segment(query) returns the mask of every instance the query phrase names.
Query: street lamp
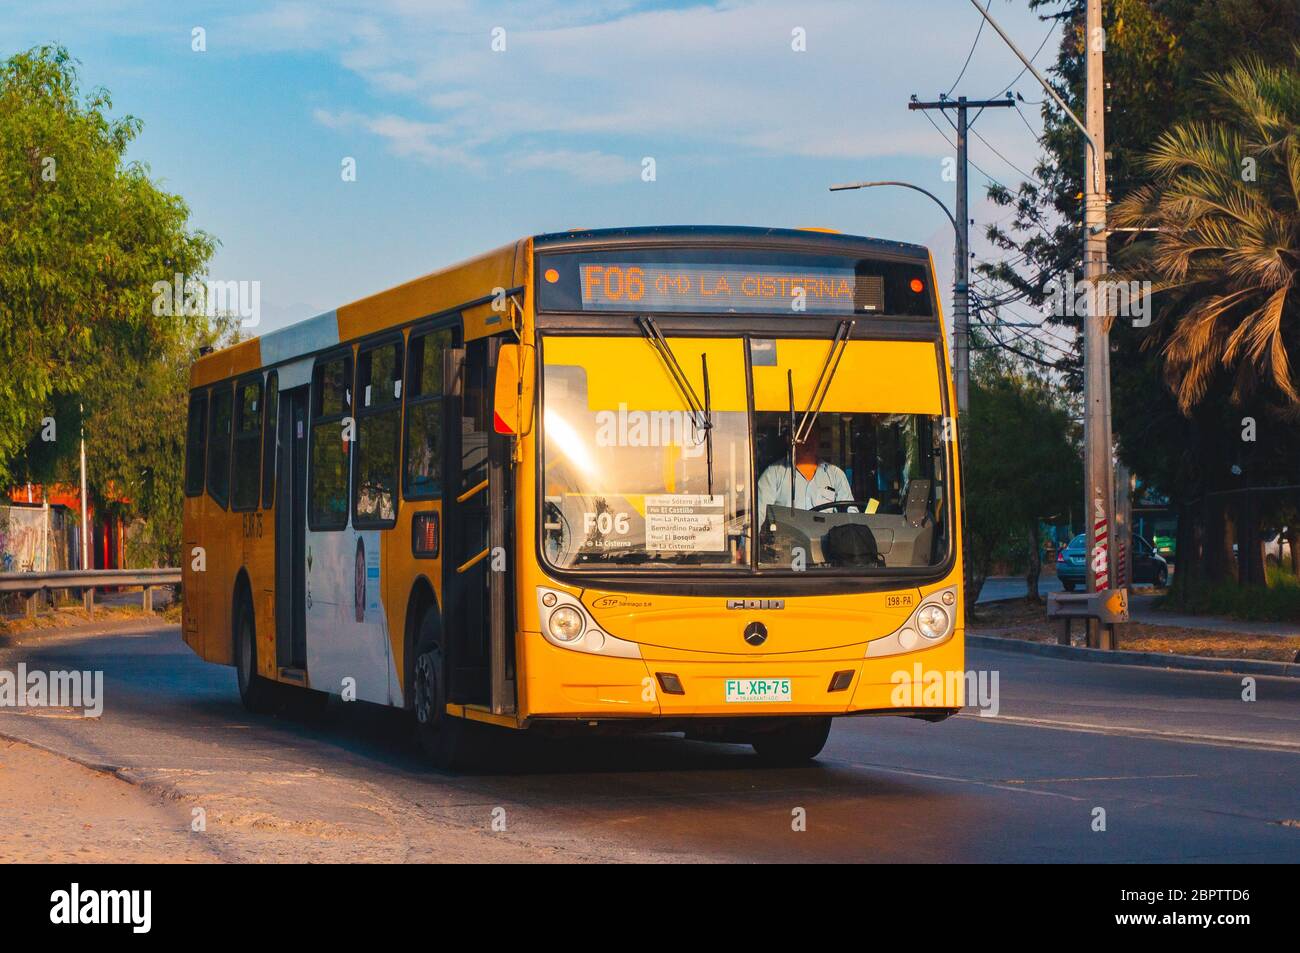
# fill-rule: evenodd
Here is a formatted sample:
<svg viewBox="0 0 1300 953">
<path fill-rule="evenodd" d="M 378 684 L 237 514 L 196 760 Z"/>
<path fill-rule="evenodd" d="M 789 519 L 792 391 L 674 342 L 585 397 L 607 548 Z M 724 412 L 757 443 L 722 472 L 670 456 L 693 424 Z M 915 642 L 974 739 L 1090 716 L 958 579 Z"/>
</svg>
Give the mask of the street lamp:
<svg viewBox="0 0 1300 953">
<path fill-rule="evenodd" d="M 850 183 L 830 186 L 830 191 L 841 191 L 883 186 L 894 186 L 906 188 L 922 193 L 936 203 L 944 212 L 953 226 L 955 233 L 960 234 L 959 226 L 955 218 L 944 203 L 932 193 L 925 189 L 914 184 L 900 181 L 872 181 L 868 182 Z"/>
<path fill-rule="evenodd" d="M 941 208 L 954 228 L 955 237 L 953 373 L 959 419 L 969 413 L 969 312 L 968 255 L 966 249 L 966 233 L 957 219 L 937 196 L 925 189 L 911 183 L 899 181 L 873 181 L 830 186 L 832 192 L 886 186 L 907 188 L 925 195 Z M 963 589 L 967 606 L 973 606 L 976 595 L 971 585 L 970 562 L 963 514 L 962 551 L 963 563 Z M 957 196 L 964 209 L 964 187 Z M 965 447 L 964 430 L 959 430 L 959 439 Z"/>
<path fill-rule="evenodd" d="M 969 409 L 969 291 L 968 265 L 964 232 L 956 218 L 939 198 L 927 190 L 911 183 L 899 181 L 873 181 L 830 186 L 830 191 L 841 191 L 886 186 L 907 188 L 925 195 L 941 208 L 954 228 L 955 241 L 953 361 L 954 387 L 956 391 L 958 415 L 965 415 Z"/>
</svg>

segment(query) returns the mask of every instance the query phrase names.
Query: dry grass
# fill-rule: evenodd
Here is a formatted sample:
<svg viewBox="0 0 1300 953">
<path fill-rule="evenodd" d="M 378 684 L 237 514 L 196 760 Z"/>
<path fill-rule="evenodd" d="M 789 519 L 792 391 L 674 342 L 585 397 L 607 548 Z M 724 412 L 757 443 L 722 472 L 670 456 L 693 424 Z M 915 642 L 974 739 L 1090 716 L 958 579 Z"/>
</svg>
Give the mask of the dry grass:
<svg viewBox="0 0 1300 953">
<path fill-rule="evenodd" d="M 1300 660 L 1300 638 L 1259 636 L 1184 627 L 1130 623 L 1126 635 L 1122 637 L 1119 647 L 1123 650 L 1223 658 L 1233 658 L 1291 662 Z M 978 617 L 970 620 L 967 630 L 972 634 L 997 636 L 1044 643 L 1056 643 L 1060 624 L 1047 620 L 1045 604 L 1036 606 L 1020 600 L 982 605 L 978 611 Z M 1074 644 L 1083 645 L 1083 624 L 1077 621 L 1073 627 Z"/>
<path fill-rule="evenodd" d="M 93 617 L 88 614 L 81 604 L 57 607 L 52 611 L 42 611 L 32 618 L 22 616 L 0 619 L 0 635 L 10 635 L 34 631 L 80 626 L 107 620 L 143 619 L 148 618 L 167 620 L 167 613 L 160 614 L 156 612 L 146 614 L 140 606 L 97 605 Z M 179 607 L 177 607 L 177 621 L 179 618 Z"/>
</svg>

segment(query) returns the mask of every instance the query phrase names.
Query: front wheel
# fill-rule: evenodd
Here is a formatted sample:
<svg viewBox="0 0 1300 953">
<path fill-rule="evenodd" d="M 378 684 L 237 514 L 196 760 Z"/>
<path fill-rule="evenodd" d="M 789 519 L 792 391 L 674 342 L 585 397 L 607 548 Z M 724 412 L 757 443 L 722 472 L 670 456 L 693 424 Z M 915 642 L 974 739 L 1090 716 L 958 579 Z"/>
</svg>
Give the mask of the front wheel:
<svg viewBox="0 0 1300 953">
<path fill-rule="evenodd" d="M 1062 581 L 1062 586 L 1064 591 L 1068 593 L 1074 592 L 1076 585 L 1075 583 L 1071 582 Z"/>
<path fill-rule="evenodd" d="M 242 599 L 237 603 L 235 630 L 235 651 L 238 687 L 242 703 L 249 712 L 264 713 L 273 709 L 275 701 L 275 684 L 260 676 L 257 670 L 255 624 L 252 608 L 246 599 Z"/>
<path fill-rule="evenodd" d="M 412 671 L 412 691 L 416 736 L 421 748 L 436 768 L 453 769 L 463 764 L 465 759 L 465 724 L 463 720 L 447 713 L 446 667 L 441 649 L 435 640 L 437 619 L 426 616 Z"/>
<path fill-rule="evenodd" d="M 798 765 L 814 759 L 822 750 L 828 738 L 832 718 L 825 717 L 794 720 L 775 730 L 753 736 L 750 743 L 758 757 L 765 762 L 775 765 Z"/>
</svg>

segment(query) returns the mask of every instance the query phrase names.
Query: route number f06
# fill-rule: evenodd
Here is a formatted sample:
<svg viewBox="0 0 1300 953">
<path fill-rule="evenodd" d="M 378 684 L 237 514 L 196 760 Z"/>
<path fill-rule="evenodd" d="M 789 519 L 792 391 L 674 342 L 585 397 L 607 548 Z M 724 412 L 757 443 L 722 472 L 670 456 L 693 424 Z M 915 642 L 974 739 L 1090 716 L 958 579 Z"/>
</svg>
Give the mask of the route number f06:
<svg viewBox="0 0 1300 953">
<path fill-rule="evenodd" d="M 613 533 L 626 536 L 630 529 L 630 521 L 629 514 L 625 512 L 613 513 L 607 511 L 598 513 L 588 512 L 584 514 L 584 532 L 589 534 L 594 530 L 602 535 L 609 535 Z"/>
</svg>

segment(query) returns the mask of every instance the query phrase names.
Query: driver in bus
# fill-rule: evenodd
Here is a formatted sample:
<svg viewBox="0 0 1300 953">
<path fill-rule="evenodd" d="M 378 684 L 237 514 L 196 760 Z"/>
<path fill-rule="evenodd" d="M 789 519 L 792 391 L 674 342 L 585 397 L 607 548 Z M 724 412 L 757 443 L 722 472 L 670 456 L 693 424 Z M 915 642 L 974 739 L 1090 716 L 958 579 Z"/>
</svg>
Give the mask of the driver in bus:
<svg viewBox="0 0 1300 953">
<path fill-rule="evenodd" d="M 788 458 L 783 457 L 765 468 L 756 485 L 760 517 L 765 519 L 769 505 L 792 506 L 798 509 L 810 510 L 825 503 L 851 501 L 854 497 L 848 478 L 841 468 L 818 457 L 818 450 L 823 437 L 821 422 L 815 420 L 804 440 L 795 446 L 794 502 L 791 502 L 792 479 Z M 856 508 L 847 508 L 847 512 L 856 512 Z"/>
</svg>

